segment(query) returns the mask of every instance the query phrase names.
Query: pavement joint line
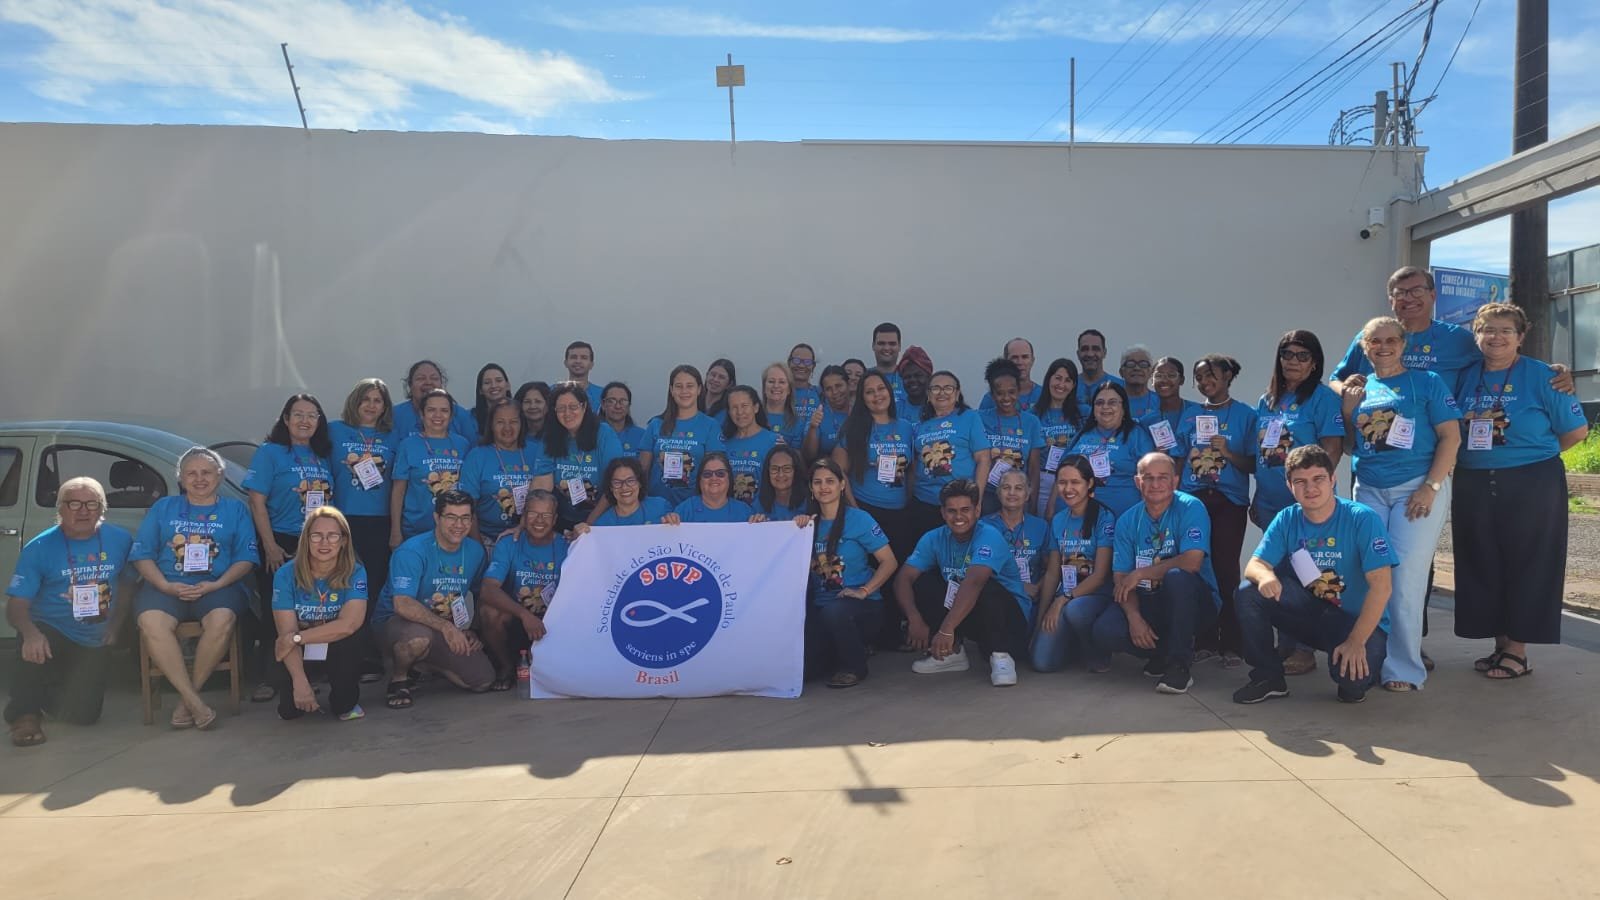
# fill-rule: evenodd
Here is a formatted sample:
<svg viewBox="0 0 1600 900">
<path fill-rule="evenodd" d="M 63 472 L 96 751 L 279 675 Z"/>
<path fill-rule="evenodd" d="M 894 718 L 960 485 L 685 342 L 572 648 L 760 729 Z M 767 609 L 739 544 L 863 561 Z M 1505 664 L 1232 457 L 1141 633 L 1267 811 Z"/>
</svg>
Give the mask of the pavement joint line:
<svg viewBox="0 0 1600 900">
<path fill-rule="evenodd" d="M 56 786 L 61 784 L 130 751 L 144 742 L 136 740 L 119 750 L 80 768 L 34 790 L 21 795 L 13 801 L 0 808 L 0 817 L 5 817 L 15 808 L 33 797 L 46 793 Z"/>
<path fill-rule="evenodd" d="M 666 710 L 649 740 L 636 761 L 625 782 L 614 799 L 612 805 L 589 847 L 585 852 L 563 896 L 564 900 L 571 895 L 587 866 L 588 862 L 601 839 L 622 799 L 626 796 L 629 787 L 643 761 L 648 755 L 668 719 L 678 704 L 678 699 L 674 698 Z"/>
<path fill-rule="evenodd" d="M 1281 768 L 1312 795 L 1365 836 L 1385 853 L 1410 872 L 1439 897 L 1446 899 L 1447 895 L 1392 849 L 1306 781 L 1269 753 L 1209 705 L 1193 694 L 1186 694 L 1196 703 L 1216 717 L 1221 724 L 1233 732 L 1268 759 Z"/>
</svg>

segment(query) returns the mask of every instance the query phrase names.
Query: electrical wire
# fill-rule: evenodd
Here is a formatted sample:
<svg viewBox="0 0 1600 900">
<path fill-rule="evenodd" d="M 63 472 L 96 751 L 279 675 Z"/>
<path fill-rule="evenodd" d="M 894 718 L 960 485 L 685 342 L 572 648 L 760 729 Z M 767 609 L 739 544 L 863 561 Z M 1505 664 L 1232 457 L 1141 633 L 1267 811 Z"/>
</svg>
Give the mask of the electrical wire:
<svg viewBox="0 0 1600 900">
<path fill-rule="evenodd" d="M 1113 94 L 1125 84 L 1166 46 L 1189 23 L 1210 0 L 1194 0 L 1152 44 L 1143 50 L 1130 67 L 1115 79 L 1110 86 L 1085 107 L 1083 114 L 1086 119 Z"/>
</svg>

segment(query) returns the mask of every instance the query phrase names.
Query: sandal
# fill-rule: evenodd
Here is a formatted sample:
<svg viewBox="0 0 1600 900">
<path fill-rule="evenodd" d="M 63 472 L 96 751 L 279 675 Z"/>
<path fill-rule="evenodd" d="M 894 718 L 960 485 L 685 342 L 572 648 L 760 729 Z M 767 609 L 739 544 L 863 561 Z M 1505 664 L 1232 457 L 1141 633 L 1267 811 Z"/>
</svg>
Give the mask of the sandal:
<svg viewBox="0 0 1600 900">
<path fill-rule="evenodd" d="M 1425 651 L 1420 654 L 1425 671 L 1430 672 L 1434 671 L 1436 666 L 1435 662 Z"/>
<path fill-rule="evenodd" d="M 490 692 L 505 692 L 511 690 L 515 683 L 515 679 L 514 675 L 502 674 L 497 674 L 491 682 L 489 688 Z"/>
<path fill-rule="evenodd" d="M 1532 674 L 1532 669 L 1525 658 L 1502 650 L 1498 655 L 1500 660 L 1486 670 L 1483 675 L 1492 680 L 1512 680 Z M 1514 663 L 1519 667 L 1514 669 L 1504 664 L 1507 660 Z M 1500 671 L 1506 674 L 1495 674 Z"/>
<path fill-rule="evenodd" d="M 1485 673 L 1499 664 L 1504 651 L 1496 647 L 1494 651 L 1484 657 L 1479 658 L 1474 661 L 1473 666 L 1474 670 L 1480 673 Z"/>
<path fill-rule="evenodd" d="M 40 726 L 40 717 L 36 714 L 25 714 L 18 717 L 9 727 L 11 743 L 17 747 L 27 747 L 39 745 L 46 741 L 46 737 Z"/>
<path fill-rule="evenodd" d="M 263 703 L 271 701 L 276 697 L 277 691 L 272 685 L 265 683 L 261 683 L 254 689 L 249 698 L 252 703 Z"/>
<path fill-rule="evenodd" d="M 177 731 L 194 727 L 196 723 L 195 718 L 184 702 L 180 700 L 170 719 L 170 726 Z"/>
<path fill-rule="evenodd" d="M 849 672 L 837 672 L 827 682 L 827 687 L 832 688 L 847 688 L 859 685 L 862 681 L 861 677 Z"/>
<path fill-rule="evenodd" d="M 1418 686 L 1412 683 L 1400 681 L 1388 681 L 1383 684 L 1384 689 L 1393 692 L 1414 692 L 1419 690 Z"/>
<path fill-rule="evenodd" d="M 200 731 L 209 731 L 216 723 L 218 718 L 218 714 L 215 709 L 207 707 L 203 715 L 194 717 L 192 721 L 195 728 Z"/>
<path fill-rule="evenodd" d="M 411 689 L 403 682 L 389 682 L 386 698 L 387 706 L 391 709 L 399 710 L 410 708 L 413 703 Z"/>
</svg>

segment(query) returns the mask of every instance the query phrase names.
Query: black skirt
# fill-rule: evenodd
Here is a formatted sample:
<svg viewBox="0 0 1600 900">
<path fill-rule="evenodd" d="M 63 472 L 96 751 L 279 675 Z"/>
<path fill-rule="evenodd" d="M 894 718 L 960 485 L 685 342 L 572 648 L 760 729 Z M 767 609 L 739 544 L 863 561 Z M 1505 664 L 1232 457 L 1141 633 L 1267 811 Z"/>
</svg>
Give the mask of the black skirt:
<svg viewBox="0 0 1600 900">
<path fill-rule="evenodd" d="M 1537 463 L 1505 469 L 1456 470 L 1451 508 L 1455 566 L 1455 632 L 1458 637 L 1480 639 L 1503 635 L 1515 642 L 1549 644 L 1560 643 L 1568 537 L 1567 483 L 1562 459 L 1555 457 Z"/>
</svg>

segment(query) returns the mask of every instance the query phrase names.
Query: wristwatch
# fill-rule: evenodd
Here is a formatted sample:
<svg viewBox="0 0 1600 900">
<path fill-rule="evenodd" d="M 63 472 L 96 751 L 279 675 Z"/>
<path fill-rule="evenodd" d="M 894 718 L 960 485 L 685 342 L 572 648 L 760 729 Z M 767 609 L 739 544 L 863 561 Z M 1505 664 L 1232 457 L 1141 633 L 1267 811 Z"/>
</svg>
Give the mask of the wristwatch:
<svg viewBox="0 0 1600 900">
<path fill-rule="evenodd" d="M 1425 480 L 1424 484 L 1431 488 L 1436 494 L 1442 492 L 1443 482 L 1441 481 L 1433 481 Z"/>
<path fill-rule="evenodd" d="M 296 632 L 291 638 L 293 644 L 303 646 L 304 644 L 304 639 L 302 633 Z"/>
</svg>

